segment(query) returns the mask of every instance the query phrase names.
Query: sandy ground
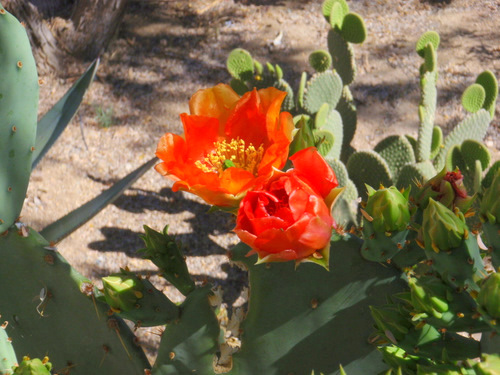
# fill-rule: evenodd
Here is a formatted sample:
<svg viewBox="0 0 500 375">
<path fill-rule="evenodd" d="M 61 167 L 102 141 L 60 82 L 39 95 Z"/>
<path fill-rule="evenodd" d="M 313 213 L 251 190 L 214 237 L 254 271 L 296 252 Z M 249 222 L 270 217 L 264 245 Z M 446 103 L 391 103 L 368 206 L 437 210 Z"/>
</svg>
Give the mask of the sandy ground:
<svg viewBox="0 0 500 375">
<path fill-rule="evenodd" d="M 230 80 L 224 64 L 232 48 L 243 47 L 261 61 L 271 61 L 282 66 L 287 80 L 296 88 L 302 70 L 311 71 L 307 63 L 309 53 L 319 48 L 326 48 L 327 25 L 320 11 L 321 1 L 257 1 L 248 0 L 190 1 L 151 1 L 134 1 L 128 10 L 122 29 L 103 58 L 94 83 L 86 96 L 79 112 L 60 139 L 33 173 L 22 217 L 23 221 L 39 230 L 87 201 L 153 156 L 158 139 L 166 131 L 182 132 L 179 114 L 188 110 L 188 98 L 198 89 Z M 448 4 L 442 2 L 370 0 L 349 1 L 350 8 L 364 17 L 369 34 L 364 44 L 355 46 L 359 73 L 352 87 L 358 110 L 358 131 L 352 144 L 358 149 L 372 148 L 380 139 L 392 134 L 417 134 L 419 89 L 418 84 L 418 67 L 422 60 L 413 50 L 418 37 L 426 30 L 436 30 L 440 33 L 437 123 L 447 132 L 466 115 L 460 104 L 461 93 L 486 68 L 500 78 L 500 0 L 455 0 Z M 170 191 L 171 183 L 150 170 L 118 200 L 58 245 L 59 250 L 77 270 L 98 283 L 100 278 L 125 266 L 136 272 L 151 275 L 153 282 L 173 299 L 180 302 L 182 296 L 156 275 L 156 268 L 135 253 L 143 245 L 140 236 L 144 224 L 160 231 L 165 225 L 186 245 L 188 266 L 197 282 L 209 281 L 225 288 L 224 302 L 229 306 L 242 303 L 241 293 L 245 277 L 243 271 L 230 266 L 225 253 L 237 240 L 231 232 L 234 220 L 225 213 L 208 214 L 208 206 L 194 196 Z M 40 114 L 45 113 L 63 94 L 86 68 L 83 62 L 65 72 L 45 76 L 41 93 Z M 484 141 L 496 159 L 500 156 L 499 110 Z M 145 330 L 142 335 L 146 348 L 152 356 L 158 339 L 153 330 Z"/>
</svg>

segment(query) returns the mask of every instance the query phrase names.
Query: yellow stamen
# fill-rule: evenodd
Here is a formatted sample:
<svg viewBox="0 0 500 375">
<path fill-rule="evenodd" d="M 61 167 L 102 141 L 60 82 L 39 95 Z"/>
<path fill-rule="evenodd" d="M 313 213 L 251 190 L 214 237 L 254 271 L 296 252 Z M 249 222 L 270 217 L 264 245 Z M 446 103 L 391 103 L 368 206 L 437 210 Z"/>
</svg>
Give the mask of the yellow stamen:
<svg viewBox="0 0 500 375">
<path fill-rule="evenodd" d="M 212 172 L 220 174 L 226 169 L 230 167 L 240 168 L 248 171 L 255 175 L 257 174 L 257 170 L 264 153 L 264 149 L 262 144 L 256 149 L 252 143 L 246 144 L 244 140 L 238 138 L 230 141 L 229 143 L 225 140 L 214 143 L 215 149 L 202 160 L 196 161 L 195 165 L 204 172 Z"/>
</svg>

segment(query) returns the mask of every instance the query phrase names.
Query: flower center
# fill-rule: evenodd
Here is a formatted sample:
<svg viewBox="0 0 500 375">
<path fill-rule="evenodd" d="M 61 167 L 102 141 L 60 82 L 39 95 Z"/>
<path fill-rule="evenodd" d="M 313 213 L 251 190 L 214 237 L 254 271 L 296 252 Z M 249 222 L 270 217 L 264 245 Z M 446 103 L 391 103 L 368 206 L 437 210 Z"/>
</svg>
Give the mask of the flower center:
<svg viewBox="0 0 500 375">
<path fill-rule="evenodd" d="M 215 149 L 209 154 L 201 160 L 196 161 L 195 165 L 204 172 L 214 172 L 218 174 L 222 173 L 226 169 L 232 167 L 240 168 L 250 172 L 255 175 L 257 174 L 257 168 L 262 158 L 264 151 L 263 145 L 262 144 L 256 149 L 252 143 L 246 144 L 244 140 L 238 138 L 236 139 L 232 139 L 229 143 L 225 140 L 214 143 Z"/>
</svg>

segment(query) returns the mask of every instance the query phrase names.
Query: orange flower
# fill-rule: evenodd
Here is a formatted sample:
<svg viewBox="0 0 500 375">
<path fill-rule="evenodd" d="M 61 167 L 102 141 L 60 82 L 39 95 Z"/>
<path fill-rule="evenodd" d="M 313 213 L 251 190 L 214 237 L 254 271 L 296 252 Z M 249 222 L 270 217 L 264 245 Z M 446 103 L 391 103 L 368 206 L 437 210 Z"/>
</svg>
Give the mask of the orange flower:
<svg viewBox="0 0 500 375">
<path fill-rule="evenodd" d="M 159 140 L 156 155 L 163 161 L 154 168 L 160 173 L 174 180 L 173 191 L 183 190 L 198 195 L 208 203 L 216 206 L 236 207 L 247 191 L 257 184 L 262 183 L 272 176 L 274 168 L 281 169 L 286 163 L 293 125 L 292 116 L 287 112 L 279 112 L 286 93 L 273 88 L 269 88 L 248 92 L 240 98 L 228 85 L 220 84 L 214 87 L 197 91 L 189 102 L 190 114 L 181 114 L 184 130 L 184 136 L 167 133 Z"/>
</svg>

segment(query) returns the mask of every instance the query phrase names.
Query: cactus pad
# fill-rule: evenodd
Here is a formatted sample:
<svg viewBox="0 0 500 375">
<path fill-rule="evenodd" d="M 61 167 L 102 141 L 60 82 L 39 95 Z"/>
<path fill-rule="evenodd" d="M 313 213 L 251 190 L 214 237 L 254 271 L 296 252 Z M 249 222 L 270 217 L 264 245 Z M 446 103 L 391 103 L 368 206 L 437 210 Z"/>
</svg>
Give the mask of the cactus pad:
<svg viewBox="0 0 500 375">
<path fill-rule="evenodd" d="M 251 286 L 249 311 L 242 325 L 241 350 L 233 356 L 233 370 L 235 374 L 310 374 L 313 368 L 317 373 L 338 374 L 339 364 L 344 366 L 346 373 L 359 374 L 379 373 L 385 366 L 375 347 L 368 343 L 366 333 L 371 331 L 372 323 L 366 316 L 370 305 L 384 303 L 387 294 L 399 289 L 398 273 L 392 269 L 383 267 L 378 264 L 364 261 L 359 254 L 359 243 L 353 237 L 345 236 L 334 240 L 331 245 L 335 250 L 330 257 L 331 272 L 319 269 L 315 264 L 303 263 L 296 270 L 291 262 L 254 265 L 256 257 L 244 257 L 250 249 L 242 243 L 232 250 L 232 259 L 248 266 Z M 325 345 L 334 337 L 350 337 L 339 346 Z"/>
<path fill-rule="evenodd" d="M 366 27 L 363 19 L 358 13 L 351 12 L 346 15 L 343 20 L 341 30 L 341 34 L 346 41 L 349 42 L 359 44 L 364 42 L 366 38 Z"/>
<path fill-rule="evenodd" d="M 313 69 L 314 69 L 318 72 L 323 72 L 329 69 L 332 63 L 332 58 L 328 51 L 320 50 L 319 50 L 312 52 L 309 56 L 309 63 Z"/>
<path fill-rule="evenodd" d="M 490 167 L 483 180 L 482 181 L 482 185 L 484 188 L 488 188 L 491 184 L 497 172 L 500 168 L 500 160 L 499 160 L 495 162 L 494 162 L 492 166 Z"/>
<path fill-rule="evenodd" d="M 336 30 L 340 30 L 344 18 L 348 11 L 346 13 L 346 8 L 338 1 L 336 1 L 333 5 L 330 13 L 329 22 L 331 27 Z"/>
<path fill-rule="evenodd" d="M 357 113 L 353 98 L 349 89 L 348 86 L 344 86 L 341 97 L 337 105 L 336 109 L 340 114 L 342 118 L 343 130 L 343 134 L 342 147 L 343 151 L 349 146 L 354 136 L 356 130 L 357 122 Z"/>
<path fill-rule="evenodd" d="M 437 155 L 434 162 L 436 169 L 440 170 L 444 167 L 447 153 L 449 149 L 455 145 L 460 144 L 467 139 L 472 139 L 478 141 L 482 141 L 485 135 L 491 120 L 490 114 L 486 110 L 482 109 L 466 118 L 453 129 L 444 140 L 444 146 Z"/>
<path fill-rule="evenodd" d="M 433 177 L 437 173 L 431 162 L 427 160 L 428 161 L 419 162 L 415 164 L 408 164 L 401 168 L 397 181 L 396 185 L 400 190 L 401 188 L 408 189 L 410 186 L 412 195 L 417 192 L 420 185 L 424 182 Z"/>
<path fill-rule="evenodd" d="M 424 48 L 424 69 L 429 72 L 432 72 L 436 70 L 437 66 L 437 54 L 433 44 L 431 43 L 427 43 L 427 44 Z"/>
<path fill-rule="evenodd" d="M 7 326 L 8 322 L 4 323 L 3 324 L 3 320 L 1 325 L 0 323 L 0 374 L 5 375 L 12 375 L 12 367 L 18 363 L 17 361 L 15 352 L 12 345 L 12 339 L 9 338 L 5 330 Z"/>
<path fill-rule="evenodd" d="M 32 165 L 32 155 L 34 150 L 37 121 L 39 86 L 35 62 L 25 28 L 9 13 L 0 5 L 1 12 L 0 17 L 0 67 L 2 71 L 2 78 L 0 82 L 0 234 L 12 225 L 20 213 L 25 197 Z"/>
<path fill-rule="evenodd" d="M 274 87 L 278 89 L 287 93 L 287 94 L 282 104 L 282 108 L 280 108 L 284 111 L 292 111 L 295 107 L 294 94 L 293 90 L 289 84 L 288 82 L 283 79 L 279 79 L 274 85 Z"/>
<path fill-rule="evenodd" d="M 483 107 L 485 100 L 486 96 L 486 92 L 482 85 L 476 83 L 469 86 L 464 92 L 461 99 L 463 107 L 468 111 L 472 113 L 476 112 Z"/>
<path fill-rule="evenodd" d="M 365 151 L 359 151 L 353 154 L 349 159 L 347 165 L 348 174 L 358 190 L 361 194 L 363 200 L 366 200 L 366 194 L 365 183 L 378 188 L 380 185 L 389 186 L 392 184 L 392 179 L 390 169 L 386 161 L 377 153 L 374 151 L 369 150 Z"/>
<path fill-rule="evenodd" d="M 415 158 L 412 146 L 405 136 L 392 135 L 386 138 L 381 141 L 375 146 L 374 150 L 384 158 L 390 168 L 392 176 L 397 176 L 401 168 L 406 164 L 415 163 Z"/>
<path fill-rule="evenodd" d="M 333 146 L 328 153 L 328 157 L 329 156 L 339 160 L 341 152 L 342 146 L 343 132 L 342 119 L 340 115 L 335 109 L 329 112 L 326 122 L 319 129 L 331 132 L 334 138 Z"/>
<path fill-rule="evenodd" d="M 79 274 L 55 251 L 49 247 L 49 243 L 35 231 L 26 227 L 20 227 L 19 232 L 14 228 L 4 235 L 0 249 L 0 276 L 0 294 L 2 298 L 2 315 L 10 320 L 7 330 L 8 335 L 12 337 L 15 351 L 42 358 L 49 352 L 51 361 L 59 373 L 71 369 L 71 375 L 104 374 L 140 374 L 150 366 L 142 350 L 134 341 L 135 337 L 121 319 L 107 314 L 109 307 L 93 297 L 96 291 L 90 282 Z"/>
<path fill-rule="evenodd" d="M 349 7 L 346 1 L 344 0 L 325 0 L 322 5 L 322 12 L 327 22 L 330 22 L 331 14 L 333 8 L 335 4 L 339 4 L 341 8 L 343 14 L 345 14 L 349 13 Z"/>
<path fill-rule="evenodd" d="M 460 147 L 460 151 L 465 162 L 468 167 L 472 167 L 476 160 L 480 161 L 482 170 L 486 170 L 488 168 L 491 158 L 490 153 L 488 149 L 484 144 L 474 140 L 465 140 Z"/>
<path fill-rule="evenodd" d="M 487 70 L 479 75 L 476 80 L 476 83 L 481 85 L 484 89 L 486 94 L 484 103 L 483 108 L 487 110 L 490 114 L 493 119 L 495 111 L 495 106 L 499 91 L 497 79 L 491 71 Z"/>
<path fill-rule="evenodd" d="M 237 48 L 232 51 L 229 55 L 227 61 L 227 68 L 229 72 L 233 78 L 239 79 L 244 81 L 249 80 L 253 77 L 254 69 L 254 62 L 251 54 L 247 51 L 241 48 Z"/>
<path fill-rule="evenodd" d="M 296 105 L 297 109 L 303 109 L 304 107 L 304 94 L 307 81 L 307 73 L 303 72 L 299 83 L 299 87 L 297 93 Z"/>
<path fill-rule="evenodd" d="M 431 160 L 435 158 L 439 151 L 442 145 L 443 140 L 443 136 L 441 128 L 439 126 L 435 126 L 433 127 L 432 136 L 431 149 L 430 158 Z"/>
<path fill-rule="evenodd" d="M 433 45 L 434 51 L 437 51 L 440 42 L 440 38 L 438 33 L 434 31 L 428 31 L 423 34 L 422 35 L 417 42 L 416 47 L 416 51 L 420 56 L 424 58 L 425 56 L 425 49 L 428 43 L 430 43 Z"/>
<path fill-rule="evenodd" d="M 332 57 L 332 65 L 340 76 L 344 85 L 348 85 L 353 82 L 356 72 L 354 53 L 352 48 L 337 31 L 331 29 L 328 34 L 328 49 Z"/>
<path fill-rule="evenodd" d="M 308 82 L 304 94 L 304 107 L 308 113 L 316 113 L 320 108 L 323 103 L 328 103 L 331 108 L 335 108 L 339 99 L 340 99 L 342 92 L 342 81 L 339 75 L 331 71 L 324 72 L 315 74 Z"/>
</svg>

